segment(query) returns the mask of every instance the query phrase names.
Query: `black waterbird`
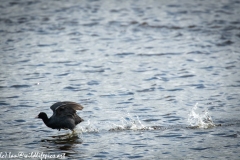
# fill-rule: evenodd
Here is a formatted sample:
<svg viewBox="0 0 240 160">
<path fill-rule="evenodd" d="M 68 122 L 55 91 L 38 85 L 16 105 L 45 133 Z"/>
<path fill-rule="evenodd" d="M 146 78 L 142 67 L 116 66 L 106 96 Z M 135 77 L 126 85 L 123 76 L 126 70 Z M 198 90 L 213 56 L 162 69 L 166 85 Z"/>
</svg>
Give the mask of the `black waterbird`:
<svg viewBox="0 0 240 160">
<path fill-rule="evenodd" d="M 59 131 L 62 129 L 69 129 L 73 131 L 77 124 L 81 123 L 84 120 L 76 114 L 76 110 L 82 110 L 83 108 L 81 105 L 74 102 L 66 101 L 62 102 L 58 102 L 53 104 L 50 108 L 52 109 L 53 113 L 53 114 L 49 119 L 46 113 L 42 112 L 40 112 L 38 116 L 35 118 L 39 118 L 42 119 L 46 126 L 53 129 L 58 129 Z"/>
</svg>

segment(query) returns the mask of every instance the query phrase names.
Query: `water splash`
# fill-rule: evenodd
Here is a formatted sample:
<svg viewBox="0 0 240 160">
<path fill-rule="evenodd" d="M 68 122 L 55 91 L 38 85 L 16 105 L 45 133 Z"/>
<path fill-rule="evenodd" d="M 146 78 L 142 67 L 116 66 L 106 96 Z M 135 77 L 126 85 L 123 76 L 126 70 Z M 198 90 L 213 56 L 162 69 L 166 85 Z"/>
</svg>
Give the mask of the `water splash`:
<svg viewBox="0 0 240 160">
<path fill-rule="evenodd" d="M 95 133 L 109 131 L 115 131 L 134 130 L 153 130 L 157 128 L 154 125 L 153 127 L 149 126 L 145 126 L 139 118 L 138 116 L 131 116 L 130 113 L 126 113 L 126 112 L 120 115 L 125 115 L 118 118 L 118 119 L 113 121 L 111 120 L 103 122 L 99 121 L 91 121 L 89 120 L 85 123 L 81 123 L 81 125 L 78 125 L 76 129 L 75 128 L 76 132 L 81 133 Z"/>
<path fill-rule="evenodd" d="M 78 127 L 76 130 L 77 132 L 82 133 L 95 133 L 99 132 L 99 130 L 95 123 L 94 123 L 89 120 L 88 119 L 87 124 L 82 124 L 79 126 Z"/>
<path fill-rule="evenodd" d="M 111 126 L 112 127 L 108 130 L 110 131 L 114 131 L 131 130 L 152 130 L 155 128 L 144 126 L 146 125 L 143 125 L 138 116 L 133 116 L 135 117 L 131 116 L 128 112 L 126 116 L 127 117 L 122 117 L 121 116 L 120 121 L 122 123 L 118 124 L 110 122 L 109 122 Z"/>
<path fill-rule="evenodd" d="M 201 128 L 205 129 L 210 128 L 215 126 L 215 125 L 212 120 L 211 116 L 209 115 L 208 110 L 201 111 L 197 111 L 199 110 L 198 105 L 198 103 L 196 103 L 194 107 L 193 107 L 191 111 L 188 115 L 188 121 L 191 127 Z"/>
</svg>

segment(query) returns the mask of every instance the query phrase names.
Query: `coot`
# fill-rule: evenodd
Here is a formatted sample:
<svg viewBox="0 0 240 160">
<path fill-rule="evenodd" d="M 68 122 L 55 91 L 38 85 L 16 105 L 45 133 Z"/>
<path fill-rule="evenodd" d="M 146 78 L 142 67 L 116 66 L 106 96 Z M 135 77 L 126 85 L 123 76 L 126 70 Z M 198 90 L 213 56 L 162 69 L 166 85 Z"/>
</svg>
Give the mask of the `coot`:
<svg viewBox="0 0 240 160">
<path fill-rule="evenodd" d="M 35 118 L 39 118 L 42 119 L 46 126 L 53 129 L 58 129 L 60 132 L 60 129 L 69 129 L 73 131 L 76 125 L 83 121 L 83 119 L 79 117 L 76 113 L 76 110 L 82 110 L 83 108 L 81 105 L 74 102 L 66 101 L 62 102 L 58 102 L 53 104 L 50 108 L 52 109 L 53 113 L 53 114 L 49 119 L 46 113 L 42 112 L 40 112 L 38 116 Z"/>
</svg>

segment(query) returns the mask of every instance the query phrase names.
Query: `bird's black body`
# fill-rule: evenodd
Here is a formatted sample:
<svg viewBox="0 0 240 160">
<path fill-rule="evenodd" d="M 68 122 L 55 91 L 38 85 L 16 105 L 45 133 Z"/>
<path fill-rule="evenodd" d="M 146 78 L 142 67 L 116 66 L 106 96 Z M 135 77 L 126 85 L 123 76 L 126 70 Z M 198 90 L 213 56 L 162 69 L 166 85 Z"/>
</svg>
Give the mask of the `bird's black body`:
<svg viewBox="0 0 240 160">
<path fill-rule="evenodd" d="M 58 129 L 60 132 L 60 129 L 68 129 L 73 130 L 77 124 L 78 124 L 84 120 L 76 114 L 76 110 L 82 110 L 83 108 L 82 106 L 74 102 L 66 101 L 63 102 L 58 102 L 54 104 L 50 107 L 53 111 L 53 115 L 49 118 L 48 118 L 47 114 L 43 112 L 39 113 L 40 114 L 36 117 L 42 119 L 45 124 L 50 128 L 54 129 Z"/>
</svg>

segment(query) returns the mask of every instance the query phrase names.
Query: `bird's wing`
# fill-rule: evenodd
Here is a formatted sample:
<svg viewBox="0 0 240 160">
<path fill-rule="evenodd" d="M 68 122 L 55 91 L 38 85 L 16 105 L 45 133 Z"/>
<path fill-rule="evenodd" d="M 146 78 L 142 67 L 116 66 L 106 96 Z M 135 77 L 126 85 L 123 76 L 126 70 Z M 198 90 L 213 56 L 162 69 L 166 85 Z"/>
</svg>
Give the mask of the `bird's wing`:
<svg viewBox="0 0 240 160">
<path fill-rule="evenodd" d="M 62 102 L 58 102 L 54 104 L 50 107 L 52 110 L 54 114 L 60 107 L 64 106 L 68 108 L 72 108 L 74 110 L 82 110 L 83 108 L 81 105 L 74 102 L 66 101 Z"/>
<path fill-rule="evenodd" d="M 49 108 L 52 109 L 53 113 L 55 113 L 56 108 L 64 104 L 62 102 L 59 102 L 55 103 Z"/>
<path fill-rule="evenodd" d="M 84 108 L 81 105 L 74 102 L 66 101 L 62 102 L 58 102 L 54 104 L 50 107 L 53 111 L 53 115 L 60 117 L 65 117 L 67 116 L 74 117 L 74 115 L 76 112 L 76 110 L 81 110 Z"/>
</svg>

